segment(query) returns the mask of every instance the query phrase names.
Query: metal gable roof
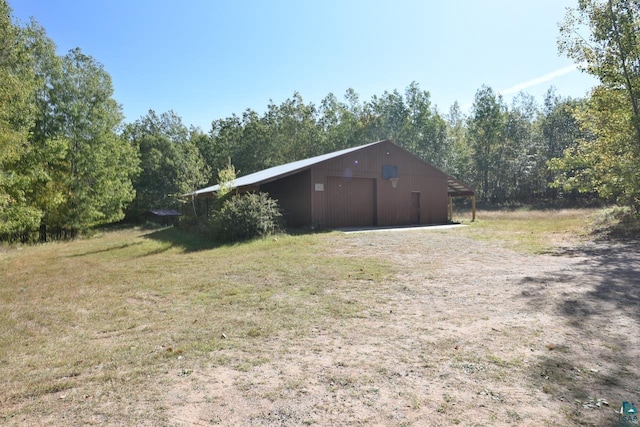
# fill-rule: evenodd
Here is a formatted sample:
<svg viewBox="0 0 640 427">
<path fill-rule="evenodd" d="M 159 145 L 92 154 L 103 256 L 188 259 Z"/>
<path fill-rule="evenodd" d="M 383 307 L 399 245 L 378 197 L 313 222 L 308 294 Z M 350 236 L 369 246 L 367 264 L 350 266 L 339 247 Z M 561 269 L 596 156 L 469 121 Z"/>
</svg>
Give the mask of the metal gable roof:
<svg viewBox="0 0 640 427">
<path fill-rule="evenodd" d="M 325 161 L 350 153 L 385 142 L 391 142 L 387 140 L 383 140 L 355 147 L 345 149 L 273 167 L 244 176 L 235 179 L 234 184 L 235 188 L 257 185 L 269 182 L 298 172 Z M 436 167 L 431 165 L 447 176 L 448 195 L 456 197 L 459 196 L 471 196 L 475 194 L 474 190 Z M 191 193 L 184 194 L 183 196 L 196 196 L 209 193 L 216 193 L 220 188 L 221 185 L 217 184 L 212 186 L 201 189 Z M 411 153 L 407 151 L 410 155 L 415 156 Z"/>
<path fill-rule="evenodd" d="M 255 185 L 268 182 L 280 177 L 286 176 L 307 168 L 324 161 L 328 160 L 378 144 L 385 141 L 379 141 L 367 144 L 338 151 L 273 167 L 244 176 L 235 179 L 234 183 L 236 187 L 241 187 Z M 195 192 L 186 194 L 183 196 L 195 196 L 203 194 L 216 192 L 221 188 L 218 184 L 195 191 Z"/>
</svg>

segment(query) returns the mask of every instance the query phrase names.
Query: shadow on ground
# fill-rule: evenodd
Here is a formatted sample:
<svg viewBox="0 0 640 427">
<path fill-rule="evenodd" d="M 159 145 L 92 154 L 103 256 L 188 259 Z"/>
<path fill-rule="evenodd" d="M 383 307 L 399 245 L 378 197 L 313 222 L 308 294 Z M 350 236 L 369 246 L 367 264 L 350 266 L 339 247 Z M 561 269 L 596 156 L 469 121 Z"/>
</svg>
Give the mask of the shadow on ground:
<svg viewBox="0 0 640 427">
<path fill-rule="evenodd" d="M 571 280 L 579 286 L 585 285 L 587 289 L 579 289 L 580 299 L 573 299 L 569 297 L 561 301 L 556 301 L 562 314 L 578 328 L 581 321 L 593 316 L 605 314 L 628 316 L 636 321 L 640 321 L 640 253 L 640 243 L 632 241 L 606 241 L 602 240 L 580 248 L 561 251 L 556 253 L 557 256 L 566 256 L 575 258 L 579 261 L 572 266 L 570 270 L 551 276 L 538 278 L 541 282 Z"/>
<path fill-rule="evenodd" d="M 591 425 L 616 425 L 611 413 L 624 401 L 636 401 L 640 393 L 640 376 L 637 364 L 640 352 L 640 245 L 637 241 L 601 239 L 576 249 L 562 251 L 553 255 L 569 258 L 565 269 L 523 279 L 519 284 L 522 298 L 526 299 L 535 311 L 549 313 L 570 327 L 570 332 L 565 338 L 565 342 L 550 343 L 549 348 L 530 369 L 531 381 L 554 398 L 574 403 L 574 411 L 565 415 L 578 424 Z M 607 404 L 606 410 L 596 414 L 596 409 L 602 409 Z"/>
<path fill-rule="evenodd" d="M 204 236 L 188 232 L 177 227 L 167 227 L 165 228 L 161 228 L 144 235 L 145 238 L 169 244 L 163 249 L 166 250 L 177 247 L 186 252 L 193 252 L 212 249 L 222 245 L 213 241 Z"/>
</svg>

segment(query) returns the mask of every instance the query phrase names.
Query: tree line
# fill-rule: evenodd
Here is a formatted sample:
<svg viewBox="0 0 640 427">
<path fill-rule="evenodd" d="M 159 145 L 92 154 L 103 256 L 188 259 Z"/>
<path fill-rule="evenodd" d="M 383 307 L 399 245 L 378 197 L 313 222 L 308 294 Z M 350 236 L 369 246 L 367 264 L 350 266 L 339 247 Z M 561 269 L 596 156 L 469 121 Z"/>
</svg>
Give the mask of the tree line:
<svg viewBox="0 0 640 427">
<path fill-rule="evenodd" d="M 114 100 L 111 78 L 98 61 L 77 48 L 60 57 L 53 42 L 35 20 L 23 26 L 13 22 L 7 0 L 0 0 L 0 125 L 0 240 L 32 239 L 42 233 L 72 234 L 127 217 L 135 220 L 151 208 L 179 208 L 183 194 L 217 182 L 218 172 L 233 164 L 239 176 L 281 164 L 387 138 L 475 188 L 481 203 L 533 203 L 552 200 L 601 197 L 640 209 L 640 174 L 636 167 L 640 149 L 640 96 L 640 44 L 636 39 L 640 6 L 631 0 L 582 1 L 569 12 L 558 39 L 561 50 L 602 81 L 585 99 L 564 98 L 550 88 L 541 105 L 529 94 L 520 93 L 509 106 L 490 86 L 479 88 L 467 113 L 457 103 L 443 113 L 432 102 L 429 92 L 413 82 L 402 92 L 395 90 L 363 100 L 350 88 L 341 99 L 330 93 L 318 104 L 305 102 L 299 92 L 279 104 L 270 102 L 262 114 L 249 108 L 239 115 L 213 120 L 208 130 L 185 125 L 176 112 L 150 112 L 132 123 L 124 123 L 121 106 Z M 576 29 L 587 23 L 591 37 L 576 36 Z"/>
<path fill-rule="evenodd" d="M 374 96 L 368 101 L 361 101 L 356 92 L 349 88 L 342 100 L 330 93 L 318 105 L 304 102 L 299 92 L 279 105 L 271 103 L 262 116 L 250 109 L 241 115 L 213 121 L 209 132 L 194 139 L 207 165 L 215 170 L 223 169 L 230 158 L 240 176 L 284 163 L 383 139 L 390 139 L 418 156 L 477 189 L 480 200 L 490 203 L 527 202 L 560 197 L 560 192 L 549 187 L 554 180 L 547 167 L 548 160 L 561 156 L 564 150 L 574 145 L 581 132 L 571 111 L 583 101 L 563 98 L 550 89 L 541 107 L 531 95 L 521 94 L 507 107 L 501 96 L 488 87 L 479 88 L 469 115 L 464 114 L 459 105 L 455 103 L 445 115 L 432 104 L 429 92 L 421 89 L 417 83 L 411 83 L 402 94 L 396 90 Z"/>
<path fill-rule="evenodd" d="M 403 92 L 386 92 L 363 103 L 354 90 L 348 89 L 342 101 L 331 93 L 317 105 L 305 102 L 299 92 L 280 104 L 270 103 L 262 115 L 248 108 L 242 115 L 214 120 L 208 133 L 196 128 L 188 129 L 174 112 L 158 114 L 152 111 L 135 122 L 126 126 L 123 136 L 140 151 L 141 171 L 133 181 L 137 196 L 127 212 L 139 214 L 150 207 L 168 207 L 181 202 L 178 196 L 217 182 L 217 172 L 224 169 L 231 162 L 240 176 L 282 164 L 383 139 L 390 139 L 422 158 L 477 189 L 480 200 L 489 203 L 533 203 L 561 197 L 576 197 L 575 193 L 549 188 L 555 179 L 547 165 L 550 160 L 561 156 L 564 150 L 574 146 L 581 132 L 572 112 L 583 100 L 563 99 L 552 89 L 546 95 L 543 106 L 539 106 L 533 97 L 521 93 L 509 107 L 489 86 L 478 90 L 470 115 L 466 116 L 455 103 L 447 114 L 441 114 L 431 102 L 429 92 L 412 83 Z"/>
<path fill-rule="evenodd" d="M 93 226 L 120 220 L 123 216 L 123 209 L 136 197 L 132 181 L 139 171 L 138 152 L 120 136 L 123 117 L 121 108 L 114 99 L 111 78 L 100 63 L 77 48 L 62 56 L 57 55 L 55 45 L 40 25 L 33 19 L 26 27 L 13 24 L 8 3 L 2 0 L 0 4 L 0 114 L 0 235 L 4 240 L 27 239 L 45 224 L 51 232 L 68 236 Z"/>
</svg>

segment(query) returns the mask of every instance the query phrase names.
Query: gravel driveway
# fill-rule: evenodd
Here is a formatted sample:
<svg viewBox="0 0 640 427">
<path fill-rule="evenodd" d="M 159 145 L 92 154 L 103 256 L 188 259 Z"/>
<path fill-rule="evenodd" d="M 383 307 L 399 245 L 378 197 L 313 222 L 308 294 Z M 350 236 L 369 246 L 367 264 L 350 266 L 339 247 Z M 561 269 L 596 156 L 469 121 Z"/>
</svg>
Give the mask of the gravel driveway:
<svg viewBox="0 0 640 427">
<path fill-rule="evenodd" d="M 512 425 L 616 425 L 621 401 L 639 402 L 640 318 L 640 248 L 636 243 L 604 242 L 559 242 L 562 249 L 543 255 L 530 255 L 505 248 L 501 241 L 473 239 L 464 228 L 441 230 L 414 230 L 332 235 L 335 251 L 346 256 L 391 260 L 397 273 L 384 283 L 351 282 L 335 284 L 331 290 L 365 307 L 356 315 L 298 337 L 273 337 L 261 344 L 261 354 L 269 361 L 242 371 L 219 365 L 187 377 L 167 393 L 167 404 L 172 410 L 172 422 L 181 425 L 479 425 L 489 426 Z M 230 352 L 226 357 L 241 356 Z"/>
</svg>

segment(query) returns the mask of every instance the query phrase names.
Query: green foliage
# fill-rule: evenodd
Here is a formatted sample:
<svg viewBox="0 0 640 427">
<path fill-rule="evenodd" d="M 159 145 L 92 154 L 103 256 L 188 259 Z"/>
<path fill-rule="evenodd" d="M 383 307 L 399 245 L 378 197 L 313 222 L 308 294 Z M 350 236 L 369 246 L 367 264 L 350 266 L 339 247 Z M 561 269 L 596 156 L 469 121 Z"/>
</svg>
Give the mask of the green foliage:
<svg viewBox="0 0 640 427">
<path fill-rule="evenodd" d="M 271 102 L 263 116 L 248 108 L 241 117 L 234 115 L 225 119 L 213 120 L 209 138 L 200 139 L 197 144 L 206 163 L 214 170 L 220 170 L 226 167 L 228 157 L 233 158 L 238 172 L 244 175 L 270 167 L 382 139 L 391 139 L 426 160 L 447 171 L 456 172 L 456 155 L 447 137 L 448 123 L 431 104 L 429 91 L 422 91 L 416 82 L 409 84 L 404 94 L 396 91 L 373 97 L 371 101 L 363 103 L 353 89 L 348 89 L 342 102 L 333 94 L 327 95 L 321 102 L 319 107 L 305 102 L 299 93 L 279 104 Z"/>
<path fill-rule="evenodd" d="M 2 45 L 0 52 L 0 237 L 26 231 L 37 229 L 42 213 L 28 198 L 31 185 L 39 171 L 36 166 L 25 169 L 27 161 L 34 153 L 27 140 L 34 121 L 35 109 L 34 100 L 37 81 L 35 72 L 33 51 L 28 44 L 26 31 L 13 24 L 10 17 L 11 10 L 6 0 L 0 0 L 0 38 Z"/>
<path fill-rule="evenodd" d="M 20 158 L 27 148 L 23 145 L 34 118 L 34 107 L 32 100 L 35 90 L 35 75 L 31 51 L 25 40 L 24 30 L 13 24 L 10 17 L 11 9 L 5 0 L 0 0 L 0 40 L 2 40 L 2 48 L 0 52 L 0 135 L 2 139 L 2 150 L 0 154 L 0 162 L 9 162 Z"/>
<path fill-rule="evenodd" d="M 625 107 L 625 93 L 621 90 L 615 91 L 599 87 L 593 92 L 589 101 L 576 111 L 575 115 L 585 135 L 576 146 L 566 150 L 563 157 L 550 161 L 550 168 L 558 174 L 553 185 L 564 191 L 576 191 L 589 194 L 597 194 L 602 198 L 633 207 L 638 213 L 640 209 L 640 172 L 637 167 L 640 162 L 640 149 L 634 144 L 635 135 L 631 110 Z"/>
<path fill-rule="evenodd" d="M 358 96 L 353 89 L 349 89 L 346 93 L 344 102 L 339 101 L 337 97 L 332 93 L 328 94 L 321 102 L 318 113 L 319 113 L 318 125 L 325 137 L 324 143 L 324 147 L 327 152 L 335 151 L 357 145 L 363 139 L 362 135 L 364 128 L 362 120 L 362 107 Z"/>
<path fill-rule="evenodd" d="M 209 133 L 186 127 L 173 111 L 157 115 L 153 111 L 123 129 L 121 108 L 114 99 L 111 78 L 100 63 L 76 48 L 63 57 L 56 55 L 56 46 L 37 21 L 23 27 L 12 22 L 8 1 L 0 0 L 0 145 L 0 237 L 35 232 L 41 223 L 54 228 L 76 231 L 121 219 L 125 208 L 129 217 L 137 217 L 150 208 L 180 208 L 182 195 L 218 181 L 223 186 L 216 210 L 231 196 L 224 182 L 232 182 L 236 174 L 244 175 L 273 166 L 382 139 L 390 139 L 425 160 L 478 189 L 481 200 L 492 202 L 529 202 L 533 198 L 556 197 L 580 191 L 640 207 L 638 190 L 640 180 L 634 166 L 640 156 L 640 117 L 638 103 L 640 91 L 637 3 L 629 0 L 580 0 L 561 29 L 560 47 L 602 81 L 603 88 L 595 92 L 590 103 L 561 99 L 550 91 L 541 109 L 530 96 L 520 95 L 510 108 L 486 85 L 478 90 L 471 116 L 467 118 L 456 104 L 445 117 L 432 105 L 430 94 L 413 81 L 404 91 L 392 90 L 363 101 L 352 88 L 341 99 L 330 93 L 317 106 L 304 101 L 299 92 L 279 104 L 271 101 L 262 115 L 250 109 L 239 115 L 213 121 Z M 583 23 L 591 31 L 588 38 L 577 34 Z M 548 183 L 555 180 L 555 188 L 549 191 Z"/>
<path fill-rule="evenodd" d="M 151 109 L 148 114 L 126 127 L 123 135 L 139 153 L 142 171 L 135 177 L 133 183 L 137 196 L 127 211 L 128 218 L 138 218 L 149 209 L 168 208 L 178 208 L 180 204 L 180 195 L 194 191 L 208 182 L 209 171 L 198 145 L 205 136 L 196 129 L 188 130 L 178 115 L 171 111 L 158 115 Z"/>
<path fill-rule="evenodd" d="M 530 95 L 520 93 L 513 101 L 512 106 L 508 111 L 505 126 L 505 144 L 503 165 L 500 169 L 502 173 L 503 193 L 504 200 L 526 200 L 532 198 L 540 189 L 541 183 L 537 181 L 539 174 L 539 168 L 544 168 L 544 162 L 540 162 L 540 157 L 543 153 L 541 136 L 538 128 L 540 120 L 538 106 Z M 542 187 L 546 187 L 546 183 L 542 183 Z"/>
<path fill-rule="evenodd" d="M 485 86 L 477 92 L 471 115 L 466 122 L 466 128 L 450 124 L 450 134 L 466 140 L 466 145 L 463 140 L 455 148 L 460 163 L 459 170 L 469 170 L 466 181 L 477 188 L 481 201 L 493 203 L 530 202 L 537 199 L 542 200 L 558 197 L 558 192 L 549 191 L 549 185 L 554 181 L 554 175 L 548 170 L 547 163 L 552 159 L 562 154 L 565 149 L 575 146 L 581 132 L 573 115 L 574 108 L 581 103 L 570 99 L 562 99 L 556 95 L 553 89 L 548 92 L 542 110 L 530 95 L 520 93 L 514 99 L 510 108 L 505 105 L 500 95 L 495 94 L 491 88 Z M 465 166 L 464 160 L 470 158 L 471 166 Z"/>
<path fill-rule="evenodd" d="M 468 142 L 467 129 L 465 122 L 465 117 L 460 108 L 459 104 L 455 102 L 446 118 L 447 122 L 447 143 L 450 147 L 451 153 L 451 157 L 448 164 L 447 172 L 464 182 L 472 183 L 472 172 L 473 168 L 472 159 L 472 152 Z"/>
<path fill-rule="evenodd" d="M 561 157 L 566 149 L 575 145 L 576 140 L 581 136 L 580 127 L 573 113 L 584 101 L 572 99 L 563 99 L 557 95 L 555 89 L 551 88 L 545 95 L 541 124 L 540 122 L 541 129 L 543 157 L 549 159 Z"/>
<path fill-rule="evenodd" d="M 574 191 L 558 193 L 558 188 L 554 183 L 556 179 L 555 172 L 550 168 L 546 167 L 555 159 L 563 157 L 565 150 L 573 149 L 577 145 L 577 141 L 583 137 L 579 124 L 574 115 L 574 111 L 583 104 L 584 100 L 561 99 L 552 88 L 546 93 L 542 114 L 539 125 L 539 131 L 541 135 L 541 153 L 537 160 L 539 173 L 537 179 L 546 186 L 545 193 L 552 198 L 561 196 L 574 195 Z"/>
<path fill-rule="evenodd" d="M 421 90 L 416 82 L 412 82 L 405 90 L 404 96 L 397 91 L 383 93 L 381 97 L 374 96 L 371 102 L 365 106 L 367 114 L 371 119 L 368 123 L 366 134 L 371 135 L 368 142 L 375 140 L 386 139 L 393 140 L 419 157 L 447 171 L 451 171 L 453 162 L 452 145 L 448 144 L 447 137 L 447 122 L 431 104 L 430 92 Z"/>
<path fill-rule="evenodd" d="M 560 49 L 587 71 L 599 79 L 602 85 L 594 90 L 588 103 L 576 111 L 575 117 L 584 133 L 578 145 L 565 151 L 563 158 L 549 162 L 551 167 L 558 175 L 554 186 L 567 190 L 575 190 L 585 193 L 596 193 L 601 197 L 631 206 L 640 213 L 640 175 L 637 169 L 640 153 L 640 75 L 638 68 L 640 61 L 640 41 L 637 36 L 640 26 L 640 3 L 630 0 L 581 0 L 576 8 L 570 10 L 562 27 L 559 42 Z M 585 36 L 579 32 L 585 28 L 590 32 Z"/>
<path fill-rule="evenodd" d="M 216 239 L 227 242 L 246 240 L 265 236 L 279 232 L 282 228 L 281 221 L 282 216 L 276 200 L 272 199 L 265 193 L 247 193 L 239 195 L 235 195 L 225 202 L 219 212 L 215 213 L 212 219 L 213 234 Z"/>
<path fill-rule="evenodd" d="M 229 157 L 228 162 L 226 167 L 218 171 L 218 181 L 219 189 L 215 196 L 220 200 L 225 200 L 227 195 L 231 193 L 235 187 L 236 172 L 235 168 L 231 162 L 231 160 Z"/>
<path fill-rule="evenodd" d="M 476 94 L 472 112 L 468 125 L 468 133 L 475 169 L 477 176 L 476 181 L 479 185 L 480 197 L 482 201 L 498 201 L 503 191 L 501 179 L 505 153 L 505 137 L 507 114 L 507 110 L 500 95 L 496 95 L 490 87 L 483 86 Z"/>
<path fill-rule="evenodd" d="M 635 0 L 580 0 L 577 7 L 569 10 L 565 22 L 560 29 L 559 48 L 589 73 L 597 77 L 605 88 L 624 91 L 627 105 L 633 116 L 632 124 L 636 133 L 635 145 L 640 145 L 640 73 L 638 68 L 640 64 L 640 41 L 637 36 L 640 29 L 640 4 Z M 587 27 L 590 34 L 584 35 L 580 31 Z"/>
<path fill-rule="evenodd" d="M 305 103 L 298 92 L 278 106 L 271 101 L 265 114 L 261 115 L 250 109 L 241 115 L 213 121 L 209 135 L 200 135 L 195 144 L 212 171 L 227 168 L 229 158 L 233 158 L 238 174 L 244 175 L 273 166 L 382 139 L 391 139 L 424 160 L 478 189 L 481 200 L 488 202 L 531 202 L 535 200 L 558 197 L 558 193 L 548 188 L 554 177 L 547 168 L 547 161 L 562 154 L 564 149 L 573 146 L 580 132 L 571 111 L 580 101 L 561 98 L 550 91 L 542 109 L 530 95 L 519 94 L 510 108 L 490 87 L 485 86 L 478 91 L 471 117 L 466 117 L 456 103 L 447 115 L 441 115 L 431 103 L 430 94 L 413 82 L 403 92 L 386 92 L 363 103 L 354 89 L 349 89 L 342 100 L 329 93 L 318 106 Z"/>
<path fill-rule="evenodd" d="M 44 220 L 47 225 L 78 230 L 85 230 L 91 227 L 120 220 L 124 217 L 123 209 L 135 196 L 131 181 L 138 168 L 136 151 L 129 143 L 118 136 L 116 132 L 122 121 L 121 108 L 112 97 L 113 89 L 110 76 L 96 60 L 76 48 L 63 57 L 61 63 L 61 74 L 53 76 L 47 95 L 48 109 L 40 120 L 45 123 L 44 134 L 45 138 L 64 141 L 64 157 L 59 163 L 54 173 L 64 199 L 55 209 L 45 212 Z"/>
<path fill-rule="evenodd" d="M 22 27 L 11 23 L 9 7 L 5 0 L 0 0 L 0 38 L 3 42 L 0 59 L 0 139 L 2 146 L 0 153 L 0 236 L 30 235 L 37 231 L 42 223 L 55 229 L 71 230 L 73 234 L 96 225 L 122 219 L 124 206 L 134 197 L 131 178 L 138 168 L 136 150 L 116 134 L 123 119 L 120 107 L 112 97 L 113 91 L 110 76 L 97 61 L 76 48 L 63 57 L 57 56 L 55 44 L 47 36 L 43 28 L 33 20 L 29 25 Z"/>
</svg>

